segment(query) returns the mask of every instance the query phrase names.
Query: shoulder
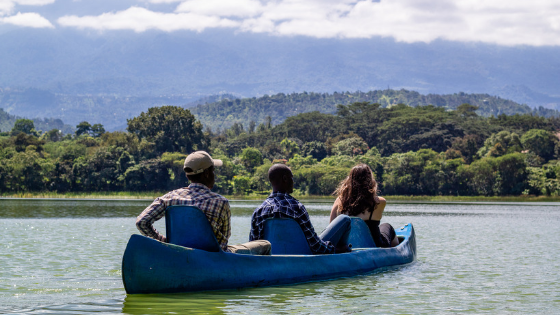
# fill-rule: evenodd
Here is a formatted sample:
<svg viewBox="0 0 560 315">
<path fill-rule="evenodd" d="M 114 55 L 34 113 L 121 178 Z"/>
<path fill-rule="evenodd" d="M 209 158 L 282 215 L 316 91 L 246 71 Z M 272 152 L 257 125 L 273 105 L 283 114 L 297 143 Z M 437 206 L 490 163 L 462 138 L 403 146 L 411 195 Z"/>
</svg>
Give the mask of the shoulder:
<svg viewBox="0 0 560 315">
<path fill-rule="evenodd" d="M 305 210 L 305 206 L 298 200 L 290 195 L 286 195 L 287 198 L 292 206 L 296 206 L 301 209 Z"/>
<path fill-rule="evenodd" d="M 340 197 L 338 197 L 333 204 L 333 210 L 335 209 L 337 212 L 338 213 L 340 214 L 342 210 L 342 200 L 341 202 Z"/>
<path fill-rule="evenodd" d="M 224 197 L 217 193 L 211 192 L 209 192 L 207 198 L 208 196 L 208 200 L 211 200 L 211 203 L 215 204 L 223 209 L 229 209 L 229 203 L 228 199 Z"/>
<path fill-rule="evenodd" d="M 217 193 L 210 191 L 208 194 L 210 198 L 211 198 L 227 203 L 229 203 L 229 200 L 223 196 Z"/>
<path fill-rule="evenodd" d="M 376 196 L 376 202 L 377 204 L 376 209 L 380 209 L 378 210 L 383 211 L 386 205 L 386 199 L 382 197 Z"/>
<path fill-rule="evenodd" d="M 341 199 L 339 198 L 341 197 L 337 197 L 334 203 L 334 205 L 338 206 L 340 207 L 342 203 Z"/>
</svg>

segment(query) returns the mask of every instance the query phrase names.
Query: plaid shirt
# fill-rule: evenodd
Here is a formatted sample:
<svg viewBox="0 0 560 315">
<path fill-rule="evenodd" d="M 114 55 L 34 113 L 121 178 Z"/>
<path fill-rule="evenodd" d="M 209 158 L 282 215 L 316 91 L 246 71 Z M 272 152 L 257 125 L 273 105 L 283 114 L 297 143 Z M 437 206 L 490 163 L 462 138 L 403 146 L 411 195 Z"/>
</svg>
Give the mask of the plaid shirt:
<svg viewBox="0 0 560 315">
<path fill-rule="evenodd" d="M 252 216 L 251 224 L 250 241 L 262 239 L 264 234 L 263 229 L 263 224 L 266 219 L 271 218 L 292 218 L 299 224 L 306 237 L 312 252 L 316 254 L 333 254 L 336 248 L 329 242 L 322 241 L 316 234 L 312 225 L 307 211 L 303 205 L 299 201 L 288 194 L 277 192 L 273 192 L 254 212 Z"/>
<path fill-rule="evenodd" d="M 195 183 L 191 183 L 187 188 L 183 188 L 172 191 L 163 196 L 158 198 L 137 217 L 136 224 L 140 232 L 144 235 L 161 241 L 166 243 L 166 238 L 157 231 L 153 226 L 154 222 L 164 217 L 166 208 L 175 205 L 196 206 L 205 213 L 213 230 L 218 242 L 224 251 L 227 251 L 227 243 L 231 233 L 230 220 L 231 222 L 231 214 L 228 200 L 219 194 L 210 191 L 208 187 L 202 184 Z"/>
</svg>

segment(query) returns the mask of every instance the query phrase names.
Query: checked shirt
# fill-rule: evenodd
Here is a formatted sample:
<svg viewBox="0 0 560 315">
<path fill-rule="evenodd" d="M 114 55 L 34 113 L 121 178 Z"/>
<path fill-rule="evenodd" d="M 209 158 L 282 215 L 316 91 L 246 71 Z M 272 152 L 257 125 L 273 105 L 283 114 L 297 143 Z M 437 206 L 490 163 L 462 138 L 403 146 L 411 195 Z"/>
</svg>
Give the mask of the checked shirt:
<svg viewBox="0 0 560 315">
<path fill-rule="evenodd" d="M 266 219 L 271 218 L 292 218 L 299 224 L 306 237 L 312 252 L 316 254 L 332 254 L 335 250 L 334 246 L 329 242 L 323 242 L 315 232 L 310 220 L 308 213 L 304 206 L 299 201 L 288 194 L 278 192 L 274 192 L 253 212 L 251 223 L 250 241 L 262 239 L 264 234 L 263 229 L 263 224 Z"/>
<path fill-rule="evenodd" d="M 202 184 L 195 183 L 191 183 L 187 188 L 183 188 L 172 191 L 163 196 L 158 198 L 139 215 L 136 222 L 137 227 L 143 235 L 165 242 L 166 238 L 157 231 L 153 226 L 154 222 L 164 217 L 166 208 L 175 205 L 196 206 L 205 214 L 213 230 L 217 240 L 224 251 L 227 251 L 227 246 L 228 240 L 231 234 L 231 228 L 230 224 L 231 218 L 231 214 L 228 200 L 219 194 L 210 191 L 208 187 Z"/>
</svg>

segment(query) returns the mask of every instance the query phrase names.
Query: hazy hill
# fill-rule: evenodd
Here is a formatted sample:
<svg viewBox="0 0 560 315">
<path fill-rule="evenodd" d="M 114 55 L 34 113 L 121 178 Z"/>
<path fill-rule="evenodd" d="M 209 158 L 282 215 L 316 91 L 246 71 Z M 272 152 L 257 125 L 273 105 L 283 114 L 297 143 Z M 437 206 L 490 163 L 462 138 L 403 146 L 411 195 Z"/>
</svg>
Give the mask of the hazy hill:
<svg viewBox="0 0 560 315">
<path fill-rule="evenodd" d="M 392 89 L 404 88 L 422 93 L 448 94 L 463 91 L 467 93 L 486 93 L 503 97 L 534 107 L 540 105 L 553 107 L 560 103 L 560 47 L 503 47 L 484 44 L 437 41 L 429 44 L 421 43 L 407 44 L 384 38 L 364 39 L 316 39 L 304 37 L 279 37 L 260 34 L 235 33 L 227 30 L 167 33 L 155 31 L 140 33 L 121 31 L 98 33 L 61 28 L 35 30 L 17 29 L 0 31 L 0 88 L 34 88 L 65 95 L 165 96 L 186 95 L 194 100 L 201 96 L 223 93 L 231 93 L 247 97 L 308 91 L 320 92 Z M 15 108 L 13 114 L 19 114 Z"/>
<path fill-rule="evenodd" d="M 442 95 L 434 94 L 423 95 L 415 91 L 387 89 L 367 92 L 317 93 L 301 93 L 266 95 L 260 98 L 226 99 L 217 102 L 209 103 L 191 108 L 191 112 L 206 125 L 214 129 L 219 128 L 228 128 L 235 123 L 242 123 L 246 128 L 251 120 L 261 124 L 267 116 L 271 116 L 273 124 L 281 123 L 285 118 L 306 112 L 317 111 L 325 113 L 335 113 L 337 104 L 346 105 L 355 102 L 363 102 L 380 103 L 384 108 L 401 103 L 411 106 L 432 105 L 449 109 L 455 109 L 463 103 L 468 103 L 479 107 L 478 115 L 491 116 L 535 113 L 544 116 L 559 116 L 559 111 L 542 108 L 535 110 L 526 105 L 522 105 L 506 99 L 486 94 L 475 94 L 459 93 Z"/>
<path fill-rule="evenodd" d="M 282 93 L 256 98 L 243 98 L 230 94 L 222 94 L 204 97 L 194 100 L 188 96 L 164 96 L 158 97 L 144 96 L 88 95 L 75 95 L 59 94 L 37 89 L 0 89 L 0 107 L 5 115 L 11 116 L 8 125 L 2 126 L 2 130 L 10 130 L 17 117 L 6 113 L 17 112 L 19 116 L 35 120 L 37 126 L 42 126 L 40 116 L 59 120 L 61 125 L 63 120 L 71 126 L 75 126 L 82 121 L 87 121 L 92 124 L 102 123 L 108 131 L 126 129 L 127 119 L 137 116 L 152 106 L 175 105 L 189 108 L 205 125 L 214 128 L 226 128 L 235 123 L 243 123 L 246 127 L 251 120 L 261 124 L 267 116 L 271 116 L 273 124 L 281 123 L 285 118 L 305 112 L 318 111 L 325 113 L 335 113 L 337 104 L 348 104 L 359 101 L 378 103 L 385 107 L 400 103 L 415 106 L 429 104 L 454 110 L 459 105 L 465 103 L 479 106 L 478 114 L 486 116 L 505 114 L 516 114 L 533 113 L 543 116 L 554 116 L 559 114 L 556 110 L 541 108 L 537 110 L 510 100 L 486 94 L 476 94 L 458 93 L 441 95 L 437 94 L 424 95 L 415 91 L 386 89 L 364 92 L 345 92 L 323 93 L 307 92 L 286 94 Z M 46 125 L 36 129 L 45 130 L 53 129 Z"/>
<path fill-rule="evenodd" d="M 57 129 L 62 130 L 63 133 L 72 133 L 73 131 L 72 126 L 64 124 L 62 120 L 53 118 L 37 118 L 33 119 L 35 128 L 37 130 L 44 131 L 48 131 L 53 129 Z M 4 109 L 0 108 L 0 132 L 4 132 L 12 130 L 13 127 L 16 120 L 22 118 L 17 116 L 11 115 L 4 111 Z"/>
<path fill-rule="evenodd" d="M 190 97 L 178 95 L 174 96 L 128 96 L 106 95 L 79 95 L 57 94 L 48 91 L 35 89 L 0 89 L 0 107 L 10 113 L 16 113 L 20 116 L 31 119 L 39 117 L 53 117 L 61 119 L 75 127 L 79 122 L 84 121 L 103 124 L 107 130 L 124 130 L 128 119 L 139 115 L 142 111 L 146 111 L 149 107 L 168 105 L 183 105 L 194 100 Z M 211 101 L 217 98 L 206 98 Z"/>
</svg>

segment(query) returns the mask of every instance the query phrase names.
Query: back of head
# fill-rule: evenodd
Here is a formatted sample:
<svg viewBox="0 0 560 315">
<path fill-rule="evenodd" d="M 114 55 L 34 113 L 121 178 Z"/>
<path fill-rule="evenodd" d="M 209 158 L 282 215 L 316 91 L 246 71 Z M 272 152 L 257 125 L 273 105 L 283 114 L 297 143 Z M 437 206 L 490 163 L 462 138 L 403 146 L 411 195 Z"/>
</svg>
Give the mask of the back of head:
<svg viewBox="0 0 560 315">
<path fill-rule="evenodd" d="M 269 180 L 272 186 L 274 191 L 289 192 L 283 190 L 289 190 L 290 187 L 284 187 L 290 184 L 285 180 L 291 179 L 293 175 L 292 174 L 291 169 L 287 166 L 283 164 L 275 164 L 269 168 L 268 175 Z"/>
<path fill-rule="evenodd" d="M 342 206 L 342 212 L 351 216 L 355 216 L 365 212 L 367 210 L 372 210 L 376 207 L 377 203 L 375 196 L 377 195 L 377 184 L 373 176 L 373 174 L 369 166 L 365 164 L 359 164 L 352 168 L 348 177 L 341 182 L 335 192 L 338 196 Z"/>
</svg>

